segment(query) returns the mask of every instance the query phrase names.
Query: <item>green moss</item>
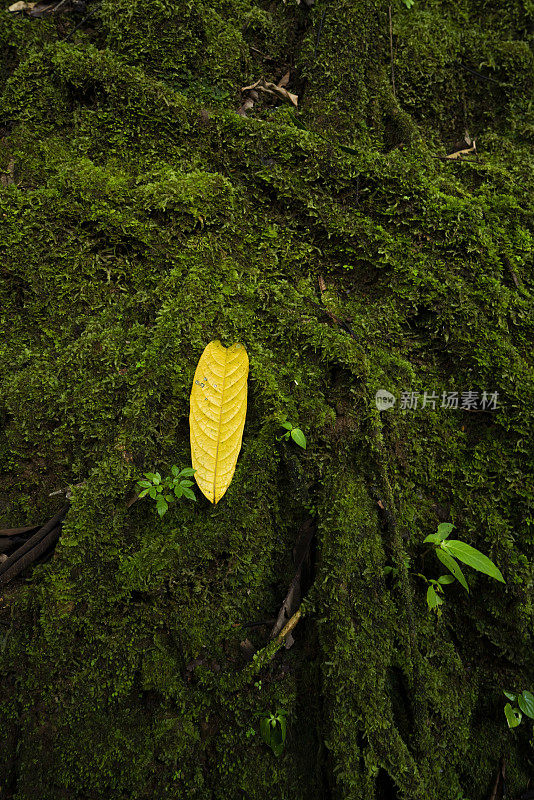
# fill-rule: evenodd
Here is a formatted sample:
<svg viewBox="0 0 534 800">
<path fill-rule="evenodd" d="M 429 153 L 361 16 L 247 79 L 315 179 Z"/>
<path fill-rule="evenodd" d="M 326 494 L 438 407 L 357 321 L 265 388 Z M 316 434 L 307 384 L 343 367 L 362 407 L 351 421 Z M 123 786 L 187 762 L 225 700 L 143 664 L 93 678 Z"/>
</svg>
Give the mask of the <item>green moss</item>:
<svg viewBox="0 0 534 800">
<path fill-rule="evenodd" d="M 199 91 L 228 89 L 235 92 L 241 71 L 250 57 L 239 28 L 241 16 L 250 11 L 250 3 L 246 1 L 233 4 L 219 4 L 217 8 L 205 3 L 182 2 L 178 4 L 153 0 L 130 3 L 104 2 L 101 6 L 99 14 L 104 26 L 107 46 L 119 53 L 131 63 L 144 67 L 150 73 L 172 85 L 181 87 L 199 81 Z"/>
<path fill-rule="evenodd" d="M 437 130 L 449 145 L 461 138 L 467 128 L 476 139 L 489 130 L 513 130 L 518 126 L 524 129 L 521 119 L 529 116 L 528 98 L 532 90 L 532 52 L 526 40 L 515 38 L 511 31 L 505 39 L 502 34 L 486 30 L 487 20 L 482 12 L 480 19 L 467 21 L 459 14 L 448 16 L 442 14 L 437 8 L 420 10 L 414 8 L 412 13 L 401 13 L 395 24 L 399 47 L 395 62 L 396 83 L 399 99 L 405 109 L 418 121 L 422 122 L 430 133 Z"/>
</svg>

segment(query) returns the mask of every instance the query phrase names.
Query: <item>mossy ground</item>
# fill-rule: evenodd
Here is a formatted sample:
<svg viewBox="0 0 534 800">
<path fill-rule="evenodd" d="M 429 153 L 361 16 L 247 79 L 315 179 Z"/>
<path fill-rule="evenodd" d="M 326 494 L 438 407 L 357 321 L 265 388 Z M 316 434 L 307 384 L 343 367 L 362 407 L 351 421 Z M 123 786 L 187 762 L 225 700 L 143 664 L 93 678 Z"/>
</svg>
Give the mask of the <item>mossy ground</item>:
<svg viewBox="0 0 534 800">
<path fill-rule="evenodd" d="M 387 5 L 317 2 L 312 10 L 296 3 L 104 1 L 84 27 L 63 43 L 75 22 L 0 17 L 2 79 L 0 171 L 14 162 L 14 183 L 0 189 L 1 370 L 0 494 L 5 525 L 44 520 L 58 508 L 51 491 L 78 482 L 55 558 L 4 595 L 0 649 L 2 653 L 0 794 L 15 800 L 153 800 L 161 798 L 308 798 L 481 800 L 489 795 L 500 759 L 505 756 L 511 797 L 525 787 L 534 770 L 528 725 L 510 733 L 504 721 L 502 688 L 523 689 L 532 683 L 533 411 L 531 16 L 522 4 L 419 3 L 393 7 L 396 97 L 391 88 Z M 233 482 L 220 505 L 182 503 L 160 520 L 148 501 L 126 508 L 126 500 L 143 470 L 189 464 L 188 403 L 194 368 L 210 340 L 244 343 L 250 356 L 249 404 L 243 447 Z M 232 677 L 247 664 L 239 643 L 248 637 L 257 650 L 268 642 L 268 627 L 248 628 L 243 624 L 276 616 L 292 576 L 291 552 L 301 524 L 312 514 L 319 524 L 316 575 L 294 648 L 280 653 L 249 684 L 236 690 Z M 421 572 L 436 578 L 437 563 L 423 554 L 422 539 L 444 520 L 455 522 L 458 537 L 488 553 L 507 577 L 505 586 L 472 573 L 470 595 L 451 585 L 439 623 L 427 611 Z M 373 396 L 381 387 L 392 392 L 497 391 L 498 410 L 479 413 L 441 408 L 377 413 Z M 285 106 L 259 102 L 247 120 L 237 115 L 239 88 L 262 76 L 279 79 L 289 66 L 302 99 L 301 127 Z M 288 710 L 288 744 L 279 760 L 260 741 L 256 712 L 278 707 Z M 479 160 L 445 162 L 437 158 L 468 129 L 477 140 Z M 306 452 L 276 440 L 286 413 L 309 437 Z M 399 579 L 383 579 L 385 565 L 398 567 Z M 379 508 L 384 504 L 395 515 L 395 528 Z M 332 314 L 347 321 L 353 334 L 332 321 Z"/>
</svg>

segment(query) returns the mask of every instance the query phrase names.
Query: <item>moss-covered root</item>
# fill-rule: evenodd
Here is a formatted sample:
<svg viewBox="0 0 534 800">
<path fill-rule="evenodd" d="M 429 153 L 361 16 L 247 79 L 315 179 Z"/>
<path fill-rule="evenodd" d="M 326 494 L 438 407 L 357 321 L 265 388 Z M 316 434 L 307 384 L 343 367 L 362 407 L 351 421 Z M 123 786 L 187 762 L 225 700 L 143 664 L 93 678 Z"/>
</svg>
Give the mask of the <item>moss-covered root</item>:
<svg viewBox="0 0 534 800">
<path fill-rule="evenodd" d="M 375 507 L 355 467 L 347 463 L 343 468 L 326 479 L 320 514 L 320 561 L 315 590 L 316 609 L 319 613 L 319 635 L 323 656 L 326 739 L 334 761 L 333 769 L 339 797 L 361 800 L 376 798 L 376 777 L 384 770 L 403 795 L 416 800 L 428 797 L 424 779 L 394 721 L 388 685 L 388 676 L 394 657 L 398 616 L 383 581 L 384 552 Z"/>
</svg>

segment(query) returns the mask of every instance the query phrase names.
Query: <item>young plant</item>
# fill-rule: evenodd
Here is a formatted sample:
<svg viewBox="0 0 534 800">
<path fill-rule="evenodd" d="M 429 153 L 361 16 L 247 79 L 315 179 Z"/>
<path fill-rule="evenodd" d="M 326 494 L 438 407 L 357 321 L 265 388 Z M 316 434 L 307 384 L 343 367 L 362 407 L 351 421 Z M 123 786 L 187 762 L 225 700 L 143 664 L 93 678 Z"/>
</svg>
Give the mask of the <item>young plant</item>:
<svg viewBox="0 0 534 800">
<path fill-rule="evenodd" d="M 280 424 L 287 432 L 280 437 L 279 440 L 280 442 L 282 439 L 287 440 L 291 437 L 295 443 L 304 449 L 306 449 L 306 438 L 301 429 L 297 427 L 290 422 L 285 421 Z"/>
<path fill-rule="evenodd" d="M 455 578 L 451 575 L 442 575 L 436 580 L 430 579 L 426 579 L 429 585 L 427 591 L 426 599 L 429 610 L 435 610 L 439 617 L 441 613 L 439 606 L 443 604 L 444 600 L 443 586 L 454 582 Z"/>
<path fill-rule="evenodd" d="M 274 714 L 270 712 L 266 712 L 260 713 L 260 730 L 262 737 L 266 743 L 272 750 L 275 756 L 279 756 L 283 749 L 286 737 L 286 712 L 278 709 Z"/>
<path fill-rule="evenodd" d="M 510 700 L 518 705 L 520 708 L 514 707 L 509 703 L 504 706 L 504 711 L 509 728 L 517 727 L 521 722 L 523 714 L 534 720 L 534 695 L 529 691 L 525 690 L 520 693 L 515 693 L 507 691 L 503 691 L 504 695 Z"/>
<path fill-rule="evenodd" d="M 196 470 L 192 468 L 185 468 L 180 471 L 176 465 L 171 468 L 172 475 L 162 479 L 160 473 L 144 473 L 145 479 L 137 482 L 137 485 L 141 490 L 138 496 L 142 498 L 147 495 L 156 501 L 156 507 L 158 514 L 162 517 L 169 508 L 169 504 L 173 503 L 177 499 L 183 496 L 191 500 L 196 501 L 195 495 L 191 488 L 195 482 L 187 479 L 193 476 Z"/>
<path fill-rule="evenodd" d="M 437 557 L 453 576 L 448 575 L 440 576 L 437 581 L 424 579 L 430 584 L 427 593 L 427 603 L 430 609 L 440 612 L 439 606 L 443 603 L 443 593 L 442 586 L 451 583 L 456 579 L 469 593 L 469 589 L 466 579 L 458 562 L 459 561 L 501 582 L 505 582 L 501 572 L 489 558 L 473 547 L 459 540 L 447 540 L 454 527 L 453 523 L 440 523 L 435 534 L 430 534 L 424 539 L 424 543 L 431 543 L 435 545 L 435 552 Z"/>
</svg>

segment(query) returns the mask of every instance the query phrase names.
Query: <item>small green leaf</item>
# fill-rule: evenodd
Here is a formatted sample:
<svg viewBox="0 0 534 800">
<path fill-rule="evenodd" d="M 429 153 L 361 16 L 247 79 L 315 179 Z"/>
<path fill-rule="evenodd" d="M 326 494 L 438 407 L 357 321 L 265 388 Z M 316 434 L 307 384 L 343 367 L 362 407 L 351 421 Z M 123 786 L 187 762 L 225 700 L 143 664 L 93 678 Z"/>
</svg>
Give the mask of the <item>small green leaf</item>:
<svg viewBox="0 0 534 800">
<path fill-rule="evenodd" d="M 179 473 L 178 467 L 176 466 L 172 466 L 171 471 L 172 475 L 175 477 L 177 477 Z"/>
<path fill-rule="evenodd" d="M 160 516 L 164 515 L 168 509 L 168 504 L 162 496 L 159 496 L 157 500 L 156 505 L 157 511 Z"/>
<path fill-rule="evenodd" d="M 306 438 L 300 428 L 293 428 L 290 433 L 292 438 L 295 442 L 298 445 L 304 449 L 306 449 Z"/>
<path fill-rule="evenodd" d="M 262 737 L 267 745 L 271 746 L 271 730 L 268 719 L 264 716 L 260 721 L 260 730 Z"/>
<path fill-rule="evenodd" d="M 284 422 L 280 425 L 284 428 L 290 431 L 294 428 L 293 424 L 289 422 Z"/>
<path fill-rule="evenodd" d="M 423 541 L 423 543 L 438 543 L 441 541 L 438 535 L 439 534 L 428 534 Z"/>
<path fill-rule="evenodd" d="M 155 499 L 157 495 L 157 492 L 155 487 L 151 487 L 149 490 L 149 494 L 152 499 Z"/>
<path fill-rule="evenodd" d="M 350 154 L 352 154 L 360 156 L 362 154 L 355 148 L 349 147 L 349 146 L 337 143 L 337 145 L 339 149 Z"/>
<path fill-rule="evenodd" d="M 525 690 L 519 695 L 517 700 L 519 707 L 524 714 L 534 720 L 534 695 L 530 692 Z"/>
<path fill-rule="evenodd" d="M 479 551 L 466 543 L 458 540 L 450 540 L 443 543 L 442 547 L 446 547 L 450 554 L 467 565 L 499 581 L 504 583 L 505 581 L 500 571 L 496 566 L 489 558 Z"/>
<path fill-rule="evenodd" d="M 196 470 L 197 469 L 190 467 L 182 469 L 178 474 L 178 477 L 191 477 L 195 474 Z"/>
<path fill-rule="evenodd" d="M 150 481 L 146 480 L 141 480 L 137 482 L 137 485 L 140 487 L 144 487 L 149 488 L 153 485 L 152 484 Z"/>
<path fill-rule="evenodd" d="M 279 755 L 282 751 L 283 745 L 282 733 L 280 725 L 275 721 L 274 726 L 271 727 L 271 746 L 275 755 Z"/>
<path fill-rule="evenodd" d="M 183 493 L 183 489 L 179 484 L 174 486 L 174 493 L 177 498 L 181 497 Z"/>
<path fill-rule="evenodd" d="M 453 583 L 455 579 L 452 575 L 443 575 L 438 578 L 438 582 L 443 585 L 445 585 Z"/>
<path fill-rule="evenodd" d="M 189 480 L 183 480 L 179 482 L 182 487 L 189 487 L 194 485 L 194 482 Z"/>
<path fill-rule="evenodd" d="M 522 719 L 522 714 L 518 709 L 514 709 L 508 702 L 504 708 L 504 712 L 506 717 L 509 728 L 513 728 L 517 727 L 520 723 Z"/>
<path fill-rule="evenodd" d="M 442 547 L 436 549 L 436 555 L 438 558 L 444 565 L 449 570 L 465 589 L 469 593 L 469 588 L 463 572 L 457 562 Z"/>
<path fill-rule="evenodd" d="M 154 473 L 153 476 L 153 483 L 157 485 L 161 483 L 161 477 L 160 473 Z"/>
<path fill-rule="evenodd" d="M 182 487 L 182 491 L 184 496 L 191 500 L 192 500 L 196 501 L 196 497 L 194 493 L 190 488 L 186 487 Z"/>
<path fill-rule="evenodd" d="M 437 535 L 440 541 L 445 540 L 451 533 L 455 526 L 451 523 L 439 523 L 437 530 Z"/>
<path fill-rule="evenodd" d="M 433 585 L 429 585 L 427 592 L 426 599 L 428 606 L 431 610 L 435 608 L 443 602 L 438 596 L 435 591 Z"/>
<path fill-rule="evenodd" d="M 281 737 L 282 745 L 285 741 L 286 737 L 286 717 L 284 712 L 278 712 L 277 717 L 281 732 Z"/>
<path fill-rule="evenodd" d="M 140 498 L 142 498 L 148 494 L 149 490 L 150 489 L 144 489 L 143 492 L 142 490 L 138 496 Z"/>
<path fill-rule="evenodd" d="M 513 702 L 517 702 L 518 694 L 503 690 L 503 694 L 509 699 Z"/>
<path fill-rule="evenodd" d="M 289 114 L 291 118 L 294 125 L 302 130 L 307 131 L 309 130 L 307 126 L 296 116 L 294 112 L 291 111 Z M 320 137 L 323 138 L 325 137 Z"/>
<path fill-rule="evenodd" d="M 169 503 L 174 502 L 175 498 L 171 495 L 165 495 L 165 500 Z"/>
<path fill-rule="evenodd" d="M 159 493 L 163 492 L 164 487 L 163 486 L 161 483 L 155 486 L 156 490 Z"/>
<path fill-rule="evenodd" d="M 148 473 L 144 473 L 145 477 L 151 481 L 151 484 L 154 480 L 155 476 L 155 474 L 150 472 Z"/>
</svg>

